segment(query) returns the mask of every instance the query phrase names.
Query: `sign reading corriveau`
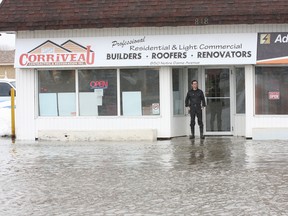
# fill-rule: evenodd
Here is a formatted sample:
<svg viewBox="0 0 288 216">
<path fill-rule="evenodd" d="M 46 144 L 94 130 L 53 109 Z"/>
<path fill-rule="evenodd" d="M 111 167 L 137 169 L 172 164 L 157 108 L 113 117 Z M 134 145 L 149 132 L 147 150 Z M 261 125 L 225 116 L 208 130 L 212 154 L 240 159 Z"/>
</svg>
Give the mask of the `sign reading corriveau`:
<svg viewBox="0 0 288 216">
<path fill-rule="evenodd" d="M 257 38 L 256 34 L 205 34 L 203 35 L 179 35 L 145 36 L 105 37 L 71 38 L 37 39 L 17 39 L 15 68 L 71 67 L 94 67 L 117 66 L 164 66 L 187 65 L 206 65 L 245 64 L 256 64 L 256 42 Z"/>
</svg>

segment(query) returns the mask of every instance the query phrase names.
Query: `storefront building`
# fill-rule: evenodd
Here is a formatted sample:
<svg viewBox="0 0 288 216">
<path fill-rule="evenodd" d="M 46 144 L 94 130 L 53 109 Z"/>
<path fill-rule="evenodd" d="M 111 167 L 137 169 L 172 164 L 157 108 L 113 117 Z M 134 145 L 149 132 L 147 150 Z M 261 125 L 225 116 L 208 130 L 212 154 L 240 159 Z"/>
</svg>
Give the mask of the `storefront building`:
<svg viewBox="0 0 288 216">
<path fill-rule="evenodd" d="M 279 22 L 279 14 L 276 21 L 271 17 L 271 22 L 263 23 L 259 17 L 255 16 L 252 25 L 240 19 L 229 20 L 237 24 L 223 22 L 228 20 L 225 16 L 218 18 L 226 25 L 221 25 L 212 17 L 190 17 L 194 22 L 188 25 L 186 21 L 174 21 L 171 25 L 168 16 L 164 27 L 158 27 L 160 23 L 142 23 L 140 18 L 135 20 L 136 24 L 118 24 L 116 19 L 103 26 L 86 26 L 84 20 L 82 26 L 74 21 L 59 21 L 59 25 L 43 22 L 44 27 L 34 23 L 23 27 L 19 24 L 10 27 L 0 26 L 0 30 L 17 32 L 15 62 L 17 85 L 17 116 L 16 131 L 17 139 L 23 140 L 46 139 L 77 140 L 114 140 L 131 139 L 138 140 L 186 136 L 190 134 L 190 117 L 184 105 L 185 96 L 190 87 L 191 80 L 198 80 L 200 89 L 205 93 L 207 106 L 204 110 L 204 127 L 205 135 L 219 135 L 241 136 L 254 139 L 288 139 L 288 98 L 286 94 L 288 86 L 287 48 L 288 38 L 288 25 L 283 22 L 287 17 L 286 13 Z M 12 3 L 7 0 L 1 4 L 11 7 Z"/>
</svg>

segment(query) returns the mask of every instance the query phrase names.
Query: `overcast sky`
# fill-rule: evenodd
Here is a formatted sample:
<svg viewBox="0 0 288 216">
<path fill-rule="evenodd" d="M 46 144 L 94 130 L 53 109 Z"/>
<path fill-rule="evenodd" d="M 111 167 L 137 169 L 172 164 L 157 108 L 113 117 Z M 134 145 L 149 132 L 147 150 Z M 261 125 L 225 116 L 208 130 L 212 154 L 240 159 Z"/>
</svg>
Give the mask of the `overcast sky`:
<svg viewBox="0 0 288 216">
<path fill-rule="evenodd" d="M 1 33 L 0 31 L 0 50 L 8 50 L 15 49 L 15 34 L 11 34 Z M 1 3 L 1 0 L 0 1 Z"/>
</svg>

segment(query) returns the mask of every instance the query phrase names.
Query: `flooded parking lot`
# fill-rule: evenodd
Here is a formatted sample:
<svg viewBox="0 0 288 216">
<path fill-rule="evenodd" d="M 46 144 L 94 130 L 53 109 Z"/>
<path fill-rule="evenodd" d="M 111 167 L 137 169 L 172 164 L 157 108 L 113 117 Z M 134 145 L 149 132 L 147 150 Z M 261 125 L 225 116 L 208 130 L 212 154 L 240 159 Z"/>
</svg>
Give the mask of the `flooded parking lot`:
<svg viewBox="0 0 288 216">
<path fill-rule="evenodd" d="M 0 215 L 129 215 L 254 215 L 288 215 L 288 141 L 254 141 L 231 137 L 209 137 L 202 141 L 198 139 L 192 141 L 185 137 L 162 141 L 152 142 L 20 142 L 13 143 L 8 139 L 0 139 L 0 183 L 1 187 L 0 202 Z"/>
</svg>

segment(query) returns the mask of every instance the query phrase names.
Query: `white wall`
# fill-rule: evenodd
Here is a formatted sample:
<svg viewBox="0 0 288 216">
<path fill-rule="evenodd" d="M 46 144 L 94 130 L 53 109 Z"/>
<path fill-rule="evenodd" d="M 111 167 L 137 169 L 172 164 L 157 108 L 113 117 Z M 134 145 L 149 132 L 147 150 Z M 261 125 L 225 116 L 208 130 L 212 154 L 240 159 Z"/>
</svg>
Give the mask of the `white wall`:
<svg viewBox="0 0 288 216">
<path fill-rule="evenodd" d="M 35 98 L 34 69 L 26 69 L 24 70 L 16 69 L 16 73 L 17 91 L 16 93 L 17 97 L 17 101 L 16 114 L 17 118 L 15 128 L 16 126 L 16 139 L 27 140 L 34 140 L 35 136 Z"/>
<path fill-rule="evenodd" d="M 252 136 L 252 129 L 254 126 L 254 82 L 254 75 L 255 71 L 253 66 L 251 65 L 247 65 L 249 66 L 245 66 L 245 100 L 246 119 L 245 124 L 246 122 L 245 131 L 246 131 L 245 134 L 246 138 L 251 138 Z"/>
<path fill-rule="evenodd" d="M 236 136 L 245 136 L 246 131 L 245 127 L 246 129 L 246 115 L 244 114 L 235 114 L 234 117 L 234 128 L 233 135 Z"/>
</svg>

